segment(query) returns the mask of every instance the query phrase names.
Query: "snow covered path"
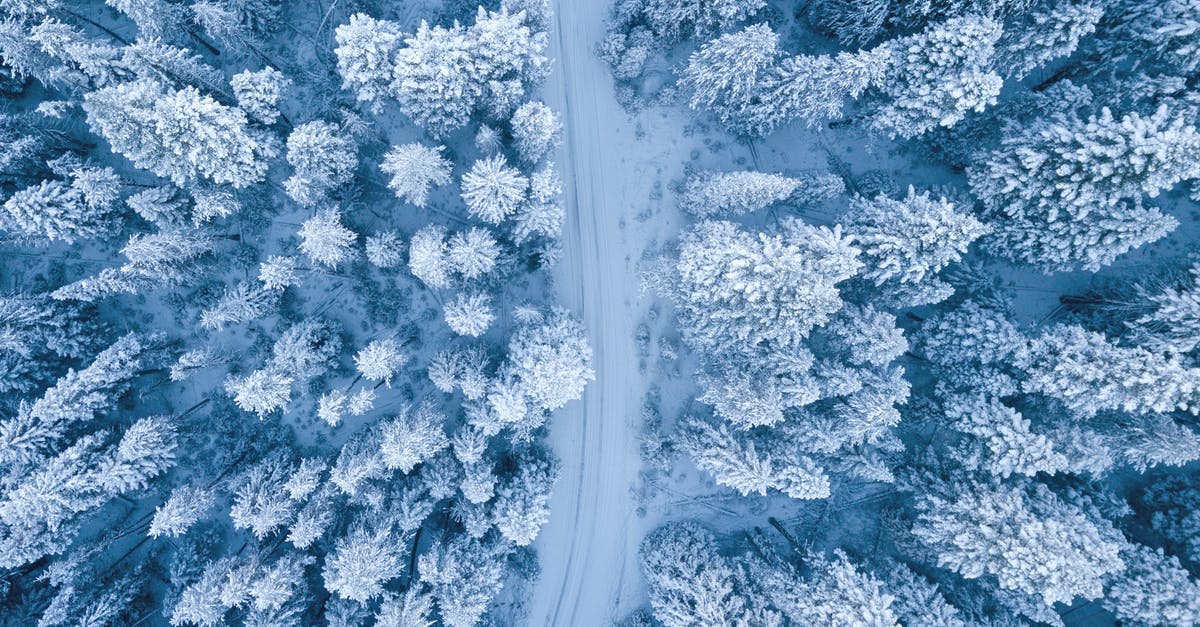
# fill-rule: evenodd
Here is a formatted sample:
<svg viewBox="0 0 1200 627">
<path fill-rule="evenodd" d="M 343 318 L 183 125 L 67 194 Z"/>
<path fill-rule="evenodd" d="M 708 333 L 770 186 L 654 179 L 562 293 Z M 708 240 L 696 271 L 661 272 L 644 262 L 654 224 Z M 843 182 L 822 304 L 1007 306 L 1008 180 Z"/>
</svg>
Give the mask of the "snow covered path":
<svg viewBox="0 0 1200 627">
<path fill-rule="evenodd" d="M 642 311 L 635 265 L 648 233 L 647 225 L 637 224 L 632 217 L 645 206 L 662 165 L 683 162 L 677 153 L 681 129 L 665 117 L 639 140 L 633 119 L 615 102 L 610 72 L 591 52 L 602 35 L 609 0 L 563 0 L 557 3 L 557 23 L 550 43 L 556 62 L 545 99 L 564 116 L 565 140 L 560 160 L 567 211 L 564 253 L 556 274 L 560 302 L 581 316 L 594 350 L 597 380 L 590 385 L 582 401 L 573 403 L 552 418 L 549 441 L 562 460 L 562 474 L 552 499 L 552 516 L 536 542 L 543 569 L 528 610 L 528 625 L 580 627 L 609 624 L 645 601 L 635 550 L 648 522 L 636 515 L 637 502 L 630 491 L 641 465 L 636 438 L 636 421 L 646 385 L 639 373 L 633 333 Z"/>
</svg>

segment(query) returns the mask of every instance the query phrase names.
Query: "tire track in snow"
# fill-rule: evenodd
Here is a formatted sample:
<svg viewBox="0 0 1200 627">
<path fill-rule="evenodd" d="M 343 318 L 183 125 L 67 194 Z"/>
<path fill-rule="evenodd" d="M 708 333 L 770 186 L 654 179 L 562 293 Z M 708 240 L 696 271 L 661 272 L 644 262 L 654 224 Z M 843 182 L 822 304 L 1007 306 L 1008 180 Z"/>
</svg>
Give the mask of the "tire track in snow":
<svg viewBox="0 0 1200 627">
<path fill-rule="evenodd" d="M 558 64 L 547 87 L 547 101 L 563 114 L 565 133 L 561 167 L 568 215 L 563 256 L 555 276 L 562 302 L 582 317 L 592 346 L 597 380 L 590 385 L 583 399 L 558 412 L 550 426 L 550 441 L 562 461 L 563 472 L 552 499 L 552 517 L 536 541 L 543 570 L 529 607 L 530 626 L 582 626 L 611 624 L 619 615 L 625 585 L 636 578 L 625 576 L 626 558 L 640 537 L 628 533 L 636 506 L 629 489 L 640 465 L 636 444 L 627 424 L 631 409 L 640 405 L 641 391 L 633 342 L 633 314 L 629 306 L 636 298 L 637 284 L 630 271 L 620 226 L 628 198 L 645 195 L 628 187 L 644 187 L 645 178 L 621 158 L 618 135 L 628 141 L 634 136 L 630 121 L 614 100 L 609 72 L 592 53 L 592 46 L 601 38 L 609 0 L 560 0 L 550 49 Z"/>
</svg>

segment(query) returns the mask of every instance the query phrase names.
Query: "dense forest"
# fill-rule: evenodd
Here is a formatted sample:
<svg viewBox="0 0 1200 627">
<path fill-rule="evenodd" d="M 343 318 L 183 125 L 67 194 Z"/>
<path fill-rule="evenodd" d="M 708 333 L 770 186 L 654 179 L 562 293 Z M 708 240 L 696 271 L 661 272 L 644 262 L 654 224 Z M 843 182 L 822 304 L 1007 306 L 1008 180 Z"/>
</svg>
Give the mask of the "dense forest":
<svg viewBox="0 0 1200 627">
<path fill-rule="evenodd" d="M 647 532 L 627 557 L 643 571 L 631 597 L 591 599 L 613 616 L 575 615 L 575 622 L 643 627 L 1200 625 L 1200 1 L 1172 0 L 616 0 L 596 41 L 558 29 L 564 5 L 546 0 L 0 0 L 0 412 L 0 625 L 371 625 L 406 627 L 542 624 L 529 599 L 565 584 L 540 576 L 545 561 L 574 559 L 560 536 L 538 536 L 555 515 L 581 534 L 596 510 L 550 508 L 565 464 L 625 464 L 622 457 L 590 459 L 551 443 L 554 420 L 585 419 L 636 432 L 637 485 L 609 485 Z M 600 290 L 576 246 L 602 234 L 590 217 L 626 210 L 575 181 L 625 130 L 578 118 L 562 85 L 583 83 L 597 100 L 616 102 L 651 156 L 656 120 L 679 120 L 688 159 L 635 174 L 655 185 L 619 244 L 597 244 L 599 257 L 635 256 L 638 276 L 621 295 Z M 577 409 L 604 381 L 598 365 L 611 338 L 562 302 L 569 291 L 585 293 L 623 320 L 631 293 L 651 312 L 625 342 L 638 350 L 639 368 L 608 365 L 622 387 L 647 392 L 640 415 L 624 416 L 615 398 L 597 414 Z M 605 76 L 570 76 L 565 51 L 581 48 L 604 64 Z M 633 236 L 680 225 L 667 242 Z M 589 172 L 613 189 L 624 185 L 616 172 Z M 594 546 L 619 568 L 622 546 Z"/>
</svg>

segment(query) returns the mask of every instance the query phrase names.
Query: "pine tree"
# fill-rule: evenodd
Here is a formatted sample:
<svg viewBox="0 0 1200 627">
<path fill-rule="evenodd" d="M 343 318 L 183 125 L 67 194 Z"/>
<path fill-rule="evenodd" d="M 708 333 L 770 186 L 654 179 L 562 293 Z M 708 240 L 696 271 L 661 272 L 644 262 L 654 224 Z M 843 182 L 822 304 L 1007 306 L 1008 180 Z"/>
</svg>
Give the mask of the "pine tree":
<svg viewBox="0 0 1200 627">
<path fill-rule="evenodd" d="M 213 252 L 214 239 L 202 231 L 186 228 L 162 230 L 154 233 L 132 235 L 120 252 L 129 260 L 120 268 L 120 272 L 135 279 L 150 283 L 167 286 L 183 284 L 191 280 L 199 274 L 199 262 Z"/>
<path fill-rule="evenodd" d="M 454 234 L 448 242 L 447 255 L 448 262 L 462 278 L 468 281 L 478 279 L 493 271 L 497 264 L 497 260 L 500 255 L 500 248 L 490 231 L 482 228 L 473 227 L 465 231 Z"/>
<path fill-rule="evenodd" d="M 885 100 L 872 112 L 871 127 L 895 137 L 911 138 L 925 133 L 939 126 L 950 127 L 962 120 L 968 111 L 983 111 L 985 107 L 995 103 L 1003 82 L 992 68 L 995 58 L 995 46 L 1002 33 L 1001 23 L 986 17 L 970 16 L 952 18 L 942 23 L 933 25 L 921 33 L 884 44 L 893 51 L 892 61 L 876 87 Z"/>
<path fill-rule="evenodd" d="M 379 340 L 374 340 L 356 354 L 354 358 L 357 370 L 367 380 L 377 382 L 381 381 L 390 386 L 391 380 L 402 366 L 407 362 L 408 358 L 401 350 L 401 345 L 391 337 Z"/>
<path fill-rule="evenodd" d="M 450 329 L 460 336 L 478 337 L 484 334 L 496 318 L 492 310 L 490 296 L 481 292 L 461 293 L 444 305 L 444 318 Z"/>
<path fill-rule="evenodd" d="M 90 206 L 86 201 L 86 197 L 75 187 L 56 181 L 44 181 L 39 184 L 18 191 L 8 198 L 2 206 L 3 214 L 0 218 L 0 228 L 21 236 L 52 241 L 63 241 L 70 244 L 82 239 L 92 239 L 103 235 L 113 229 L 111 206 Z"/>
<path fill-rule="evenodd" d="M 517 379 L 521 390 L 535 406 L 548 411 L 554 411 L 581 397 L 586 384 L 595 377 L 592 367 L 592 352 L 581 324 L 565 309 L 553 309 L 541 323 L 522 325 L 509 340 L 507 365 L 512 376 Z"/>
<path fill-rule="evenodd" d="M 1090 417 L 1102 411 L 1117 410 L 1136 413 L 1168 412 L 1180 409 L 1196 412 L 1200 407 L 1200 372 L 1181 363 L 1177 357 L 1156 355 L 1142 348 L 1113 346 L 1104 336 L 1073 325 L 1060 325 L 1050 329 L 1033 342 L 1029 362 L 1023 366 L 1028 375 L 1022 382 L 1022 389 L 1028 393 L 1047 395 L 1060 401 L 1071 411 L 1082 417 Z"/>
<path fill-rule="evenodd" d="M 289 196 L 301 206 L 312 206 L 322 201 L 332 191 L 350 180 L 357 165 L 356 147 L 348 137 L 344 136 L 338 127 L 326 122 L 316 121 L 297 126 L 287 138 L 287 162 L 294 167 L 294 173 L 282 184 Z"/>
<path fill-rule="evenodd" d="M 375 617 L 375 625 L 382 627 L 431 627 L 434 623 L 432 616 L 434 601 L 432 595 L 422 586 L 413 586 L 402 594 L 390 596 L 383 601 Z"/>
<path fill-rule="evenodd" d="M 1033 476 L 1040 472 L 1053 474 L 1067 467 L 1067 459 L 1060 453 L 1054 450 L 1054 444 L 1047 435 L 1031 432 L 1031 422 L 1015 410 L 1002 404 L 999 399 L 980 395 L 972 397 L 958 396 L 945 400 L 945 413 L 954 428 L 977 439 L 984 451 L 975 463 L 965 463 L 969 467 L 977 465 L 1002 478 L 1006 478 L 1014 474 Z"/>
<path fill-rule="evenodd" d="M 461 185 L 463 198 L 471 215 L 490 224 L 499 224 L 516 212 L 525 199 L 529 181 L 517 170 L 508 166 L 503 155 L 476 161 L 469 172 L 463 175 Z"/>
<path fill-rule="evenodd" d="M 323 574 L 326 589 L 343 598 L 364 603 L 383 594 L 383 584 L 402 574 L 406 563 L 404 551 L 409 538 L 399 537 L 385 525 L 373 530 L 360 526 L 338 540 L 334 548 L 326 558 Z"/>
<path fill-rule="evenodd" d="M 666 627 L 690 627 L 702 625 L 728 625 L 740 627 L 750 627 L 748 604 L 743 591 L 736 586 L 736 573 L 729 561 L 718 553 L 716 539 L 710 531 L 694 523 L 674 523 L 653 531 L 642 540 L 640 551 L 642 570 L 650 589 L 650 604 L 657 621 Z"/>
<path fill-rule="evenodd" d="M 293 471 L 293 465 L 288 458 L 281 454 L 269 457 L 253 466 L 236 482 L 232 491 L 234 496 L 230 514 L 234 527 L 240 529 L 250 529 L 259 541 L 291 522 L 297 508 L 287 489 L 287 483 Z"/>
<path fill-rule="evenodd" d="M 815 326 L 823 324 L 843 305 L 836 284 L 853 276 L 859 270 L 858 251 L 838 228 L 815 227 L 789 220 L 778 235 L 748 234 L 730 222 L 703 222 L 682 235 L 673 275 L 673 295 L 677 303 L 682 331 L 689 343 L 714 353 L 729 350 L 747 350 L 759 345 L 770 345 L 782 348 L 797 346 Z"/>
<path fill-rule="evenodd" d="M 504 565 L 503 561 L 507 553 L 506 547 L 461 535 L 448 540 L 436 542 L 429 550 L 420 556 L 418 566 L 420 581 L 428 585 L 437 604 L 443 622 L 450 627 L 471 627 L 478 624 L 492 600 L 500 591 L 503 586 Z"/>
<path fill-rule="evenodd" d="M 997 577 L 1000 588 L 1041 596 L 1046 603 L 1071 603 L 1076 596 L 1092 599 L 1102 596 L 1103 579 L 1124 569 L 1117 544 L 1079 509 L 1061 501 L 1040 484 L 1019 488 L 1000 485 L 963 482 L 954 485 L 945 496 L 930 492 L 921 495 L 917 502 L 918 517 L 912 533 L 937 554 L 938 564 L 970 580 L 987 575 Z"/>
<path fill-rule="evenodd" d="M 799 180 L 776 174 L 748 171 L 744 172 L 703 172 L 688 178 L 679 204 L 687 211 L 700 218 L 728 215 L 738 215 L 761 210 L 788 199 L 799 186 Z"/>
<path fill-rule="evenodd" d="M 384 464 L 391 470 L 397 469 L 406 475 L 419 464 L 429 459 L 449 446 L 449 440 L 441 426 L 442 418 L 431 406 L 423 405 L 416 408 L 406 408 L 398 415 L 380 424 L 380 448 Z"/>
<path fill-rule="evenodd" d="M 708 36 L 727 29 L 750 17 L 766 5 L 765 0 L 718 0 L 711 2 L 691 0 L 647 0 L 638 7 L 642 19 L 646 20 L 656 37 L 662 39 L 666 45 L 690 36 Z"/>
<path fill-rule="evenodd" d="M 528 197 L 518 210 L 513 231 L 514 240 L 520 244 L 533 237 L 540 236 L 555 239 L 560 236 L 565 218 L 565 210 L 559 199 L 562 193 L 562 185 L 553 163 L 548 163 L 530 175 Z"/>
<path fill-rule="evenodd" d="M 225 383 L 224 387 L 237 406 L 244 411 L 255 413 L 261 419 L 276 411 L 285 409 L 291 398 L 291 385 L 294 378 L 269 369 L 255 370 L 245 377 L 231 377 Z"/>
<path fill-rule="evenodd" d="M 541 101 L 530 101 L 518 107 L 510 120 L 514 145 L 522 161 L 531 164 L 538 163 L 551 151 L 561 143 L 562 123 L 558 115 Z"/>
<path fill-rule="evenodd" d="M 391 177 L 388 186 L 399 198 L 421 208 L 427 206 L 430 188 L 448 184 L 451 179 L 452 163 L 443 156 L 444 146 L 431 147 L 417 143 L 393 146 L 387 153 L 380 167 L 383 172 Z"/>
<path fill-rule="evenodd" d="M 761 97 L 760 91 L 764 78 L 777 62 L 781 53 L 778 48 L 779 37 L 766 23 L 750 26 L 739 32 L 724 35 L 704 45 L 691 56 L 682 77 L 682 84 L 693 92 L 690 102 L 691 109 L 712 111 L 724 126 L 739 134 L 756 135 L 758 130 L 749 122 Z"/>
<path fill-rule="evenodd" d="M 313 261 L 334 269 L 340 264 L 351 259 L 355 253 L 353 246 L 357 238 L 357 234 L 342 224 L 340 211 L 336 207 L 317 212 L 303 223 L 298 234 L 301 240 L 299 249 Z"/>
<path fill-rule="evenodd" d="M 148 535 L 152 538 L 166 537 L 177 538 L 183 535 L 207 513 L 216 502 L 214 493 L 208 489 L 185 485 L 175 488 L 166 502 L 156 508 L 148 530 Z"/>
<path fill-rule="evenodd" d="M 748 111 L 748 125 L 755 135 L 765 136 L 780 126 L 797 118 L 803 120 L 807 126 L 815 126 L 841 117 L 846 99 L 857 99 L 870 87 L 882 81 L 892 62 L 893 51 L 887 45 L 855 52 L 843 52 L 836 55 L 797 55 L 783 59 L 761 80 L 759 102 Z"/>
<path fill-rule="evenodd" d="M 1190 576 L 1175 557 L 1165 556 L 1161 549 L 1155 550 L 1142 545 L 1130 544 L 1121 553 L 1127 569 L 1118 576 L 1113 577 L 1102 603 L 1105 608 L 1113 612 L 1123 625 L 1150 627 L 1154 625 L 1200 625 L 1200 582 Z"/>
<path fill-rule="evenodd" d="M 117 494 L 146 488 L 150 480 L 160 475 L 175 464 L 175 452 L 178 446 L 178 439 L 175 426 L 168 416 L 153 416 L 140 419 L 126 429 L 117 445 L 100 456 L 91 472 L 91 479 L 100 489 L 109 494 Z"/>
<path fill-rule="evenodd" d="M 1189 478 L 1182 476 L 1170 476 L 1156 481 L 1147 488 L 1142 497 L 1142 503 L 1150 511 L 1152 529 L 1166 538 L 1173 546 L 1178 547 L 1189 560 L 1196 561 L 1200 558 L 1200 491 Z"/>
<path fill-rule="evenodd" d="M 987 155 L 968 171 L 972 191 L 984 204 L 985 214 L 997 231 L 990 248 L 1003 256 L 1048 270 L 1071 269 L 1079 267 L 1093 271 L 1133 247 L 1159 239 L 1179 223 L 1153 208 L 1143 208 L 1139 201 L 1144 194 L 1152 197 L 1195 174 L 1200 146 L 1200 134 L 1184 115 L 1185 108 L 1162 105 L 1149 117 L 1133 112 L 1118 119 L 1105 107 L 1098 116 L 1085 119 L 1070 113 L 1040 121 L 1004 138 L 1000 148 Z"/>
<path fill-rule="evenodd" d="M 210 330 L 222 331 L 227 324 L 240 324 L 264 317 L 273 311 L 278 301 L 278 292 L 247 282 L 240 282 L 233 289 L 226 291 L 218 302 L 201 313 L 200 320 L 201 327 Z"/>
<path fill-rule="evenodd" d="M 874 627 L 900 627 L 893 604 L 896 598 L 886 592 L 883 581 L 858 569 L 840 550 L 832 560 L 819 555 L 808 561 L 812 571 L 807 580 L 800 580 L 790 568 L 783 567 L 757 573 L 754 579 L 762 581 L 768 597 L 793 624 L 831 627 L 850 624 Z"/>
<path fill-rule="evenodd" d="M 549 520 L 550 512 L 549 501 L 552 489 L 558 478 L 558 467 L 556 461 L 537 458 L 531 453 L 517 458 L 517 472 L 504 479 L 496 489 L 496 497 L 491 510 L 495 526 L 503 536 L 517 546 L 527 546 L 531 544 L 544 524 Z"/>
<path fill-rule="evenodd" d="M 418 126 L 426 130 L 435 138 L 443 137 L 467 123 L 481 97 L 482 85 L 488 78 L 475 56 L 474 43 L 467 35 L 466 29 L 456 24 L 449 28 L 438 26 L 431 27 L 423 20 L 415 34 L 404 38 L 404 46 L 398 48 L 391 73 L 394 77 L 391 87 L 392 92 L 399 101 L 401 109 Z M 474 76 L 470 76 L 471 71 L 479 72 Z"/>
<path fill-rule="evenodd" d="M 1038 9 L 1024 16 L 1012 28 L 1007 28 L 997 44 L 998 52 L 997 67 L 1002 69 L 1006 78 L 1021 80 L 1033 71 L 1057 59 L 1070 56 L 1078 47 L 1081 39 L 1093 33 L 1105 10 L 1101 3 L 1089 2 L 1078 3 L 1072 0 L 1061 0 L 1051 6 Z"/>
<path fill-rule="evenodd" d="M 338 26 L 335 31 L 337 66 L 343 81 L 342 87 L 354 92 L 358 100 L 369 104 L 372 110 L 377 112 L 382 109 L 384 98 L 390 95 L 395 57 L 401 46 L 402 33 L 398 24 L 385 20 L 377 20 L 360 12 L 350 16 L 349 23 Z"/>
<path fill-rule="evenodd" d="M 404 259 L 404 245 L 396 231 L 383 231 L 365 238 L 365 251 L 368 262 L 377 267 L 387 269 L 400 267 Z"/>
<path fill-rule="evenodd" d="M 108 140 L 114 151 L 130 159 L 134 165 L 169 179 L 178 186 L 187 186 L 201 179 L 240 188 L 260 182 L 265 177 L 268 161 L 278 152 L 272 139 L 248 127 L 246 114 L 240 109 L 227 107 L 189 86 L 177 91 L 169 90 L 153 80 L 141 80 L 108 87 L 86 94 L 83 105 L 92 130 Z"/>
<path fill-rule="evenodd" d="M 872 200 L 859 197 L 852 201 L 850 212 L 842 224 L 860 250 L 865 269 L 861 276 L 874 282 L 877 287 L 889 281 L 907 284 L 926 281 L 949 264 L 959 261 L 974 240 L 988 232 L 987 227 L 970 215 L 956 210 L 956 206 L 945 198 L 933 199 L 926 193 L 918 195 L 910 185 L 907 196 L 901 200 L 894 200 L 881 195 Z"/>
<path fill-rule="evenodd" d="M 687 420 L 680 442 L 699 469 L 711 474 L 716 482 L 736 490 L 744 496 L 753 493 L 766 496 L 768 489 L 776 489 L 794 498 L 803 499 L 827 498 L 830 494 L 830 480 L 821 468 L 812 460 L 773 444 L 769 438 L 759 436 L 753 431 L 736 435 L 725 424 L 715 425 L 703 419 L 694 417 Z"/>
<path fill-rule="evenodd" d="M 412 274 L 430 288 L 439 289 L 449 287 L 451 283 L 451 268 L 448 257 L 448 248 L 445 242 L 446 229 L 440 225 L 430 223 L 413 235 L 409 248 L 409 269 Z"/>
<path fill-rule="evenodd" d="M 264 289 L 277 292 L 285 289 L 289 286 L 299 284 L 300 280 L 297 274 L 297 262 L 296 257 L 272 255 L 259 265 L 258 279 L 262 284 Z"/>
<path fill-rule="evenodd" d="M 230 83 L 240 108 L 256 121 L 265 125 L 274 125 L 280 116 L 279 104 L 292 82 L 275 68 L 268 67 L 258 71 L 246 70 L 231 77 Z"/>
</svg>

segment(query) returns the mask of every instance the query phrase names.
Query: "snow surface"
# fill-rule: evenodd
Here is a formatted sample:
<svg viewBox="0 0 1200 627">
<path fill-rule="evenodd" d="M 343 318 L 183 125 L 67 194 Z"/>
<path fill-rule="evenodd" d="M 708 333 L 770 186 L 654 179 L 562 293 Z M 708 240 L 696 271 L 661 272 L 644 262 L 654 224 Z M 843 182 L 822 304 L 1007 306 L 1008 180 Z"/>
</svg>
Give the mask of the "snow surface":
<svg viewBox="0 0 1200 627">
<path fill-rule="evenodd" d="M 562 473 L 553 495 L 551 518 L 536 540 L 542 571 L 528 609 L 527 625 L 609 625 L 644 603 L 646 595 L 637 557 L 638 542 L 658 522 L 638 516 L 638 504 L 632 489 L 642 464 L 636 439 L 639 412 L 648 382 L 639 373 L 634 329 L 652 299 L 641 294 L 636 264 L 647 241 L 670 238 L 678 229 L 677 220 L 661 219 L 645 225 L 634 220 L 658 184 L 677 175 L 661 168 L 681 169 L 689 150 L 679 118 L 658 111 L 644 128 L 616 103 L 610 70 L 593 54 L 593 45 L 602 38 L 609 0 L 559 0 L 550 52 L 557 63 L 546 87 L 546 101 L 563 114 L 565 125 L 562 165 L 567 216 L 563 255 L 555 277 L 561 304 L 581 315 L 595 353 L 596 381 L 588 387 L 582 402 L 572 403 L 553 417 L 548 440 L 562 460 Z"/>
</svg>

